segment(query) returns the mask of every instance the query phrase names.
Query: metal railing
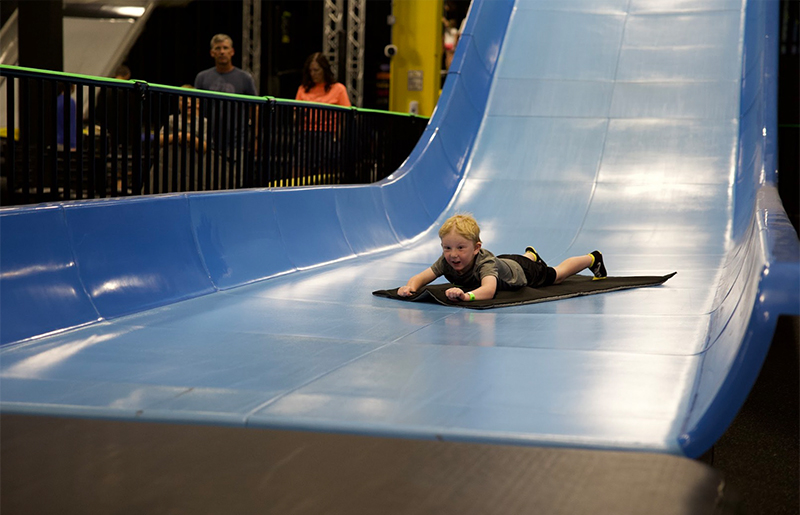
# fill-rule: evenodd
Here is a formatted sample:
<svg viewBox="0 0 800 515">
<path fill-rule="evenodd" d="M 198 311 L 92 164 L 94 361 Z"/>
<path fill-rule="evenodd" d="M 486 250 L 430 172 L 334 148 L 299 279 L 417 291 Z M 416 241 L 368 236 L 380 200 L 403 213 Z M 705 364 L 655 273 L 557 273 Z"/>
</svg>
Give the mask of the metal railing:
<svg viewBox="0 0 800 515">
<path fill-rule="evenodd" d="M 0 65 L 0 81 L 4 82 L 5 95 L 0 100 L 0 177 L 2 181 L 2 206 L 55 201 L 178 192 L 264 187 L 368 183 L 377 181 L 393 173 L 410 153 L 426 126 L 427 118 L 408 115 L 271 98 L 225 94 L 132 81 L 121 81 Z"/>
</svg>

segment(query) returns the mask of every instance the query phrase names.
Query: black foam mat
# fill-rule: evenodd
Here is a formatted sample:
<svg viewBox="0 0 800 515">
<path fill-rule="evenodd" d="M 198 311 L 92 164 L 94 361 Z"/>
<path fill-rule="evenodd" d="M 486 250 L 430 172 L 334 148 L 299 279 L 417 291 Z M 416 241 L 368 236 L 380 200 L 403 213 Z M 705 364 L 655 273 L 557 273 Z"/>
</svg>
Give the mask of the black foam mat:
<svg viewBox="0 0 800 515">
<path fill-rule="evenodd" d="M 454 286 L 450 284 L 442 284 L 428 285 L 410 297 L 402 297 L 397 294 L 398 288 L 374 291 L 372 295 L 406 301 L 419 301 L 436 302 L 449 306 L 474 309 L 486 309 L 535 303 L 552 301 L 581 296 L 590 295 L 635 288 L 660 285 L 678 273 L 674 272 L 663 276 L 644 276 L 610 277 L 595 281 L 591 276 L 576 275 L 566 279 L 563 283 L 540 288 L 523 287 L 517 290 L 499 290 L 493 299 L 469 301 L 453 301 L 447 298 L 445 294 L 446 290 Z"/>
</svg>

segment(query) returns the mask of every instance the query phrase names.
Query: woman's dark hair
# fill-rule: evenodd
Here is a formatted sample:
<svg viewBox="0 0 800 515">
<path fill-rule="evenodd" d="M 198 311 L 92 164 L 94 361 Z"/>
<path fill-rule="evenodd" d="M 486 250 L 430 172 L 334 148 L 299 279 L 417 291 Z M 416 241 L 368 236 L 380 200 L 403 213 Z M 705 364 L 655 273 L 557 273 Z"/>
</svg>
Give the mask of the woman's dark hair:
<svg viewBox="0 0 800 515">
<path fill-rule="evenodd" d="M 335 82 L 330 64 L 327 58 L 321 53 L 321 52 L 312 53 L 306 60 L 303 69 L 302 85 L 307 93 L 316 85 L 311 77 L 309 69 L 312 62 L 316 61 L 318 65 L 322 68 L 324 75 L 325 90 L 326 92 L 330 91 L 331 87 Z"/>
</svg>

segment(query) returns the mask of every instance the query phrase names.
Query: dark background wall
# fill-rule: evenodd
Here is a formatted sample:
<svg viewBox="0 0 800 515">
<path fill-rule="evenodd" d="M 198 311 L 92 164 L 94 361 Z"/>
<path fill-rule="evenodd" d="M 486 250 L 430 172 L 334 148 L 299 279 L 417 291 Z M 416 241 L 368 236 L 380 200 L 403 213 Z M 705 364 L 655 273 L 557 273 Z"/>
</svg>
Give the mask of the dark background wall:
<svg viewBox="0 0 800 515">
<path fill-rule="evenodd" d="M 778 103 L 779 189 L 787 213 L 800 236 L 800 58 L 800 2 L 793 0 L 783 0 L 780 4 L 781 13 L 780 17 L 779 68 L 779 88 Z"/>
<path fill-rule="evenodd" d="M 234 64 L 241 67 L 242 49 L 242 0 L 209 1 L 197 0 L 182 6 L 161 6 L 153 13 L 139 39 L 129 53 L 126 63 L 132 70 L 133 78 L 161 84 L 174 85 L 191 84 L 199 71 L 214 66 L 209 54 L 210 40 L 215 33 L 226 33 L 232 37 L 235 49 Z M 322 50 L 323 30 L 323 0 L 279 0 L 262 3 L 262 48 L 260 94 L 293 99 L 300 83 L 302 66 L 308 55 Z M 380 101 L 377 89 L 377 76 L 382 66 L 388 66 L 389 60 L 383 54 L 383 49 L 389 42 L 390 34 L 387 17 L 391 11 L 391 2 L 387 0 L 369 0 L 366 10 L 364 95 L 364 107 L 386 109 L 386 105 Z"/>
</svg>

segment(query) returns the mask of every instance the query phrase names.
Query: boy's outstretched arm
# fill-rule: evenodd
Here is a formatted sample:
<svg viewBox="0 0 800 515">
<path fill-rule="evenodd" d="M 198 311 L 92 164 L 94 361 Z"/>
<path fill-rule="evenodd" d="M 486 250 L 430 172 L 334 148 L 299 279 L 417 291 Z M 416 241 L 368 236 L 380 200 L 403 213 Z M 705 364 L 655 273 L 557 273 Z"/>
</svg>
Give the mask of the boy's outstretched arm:
<svg viewBox="0 0 800 515">
<path fill-rule="evenodd" d="M 460 288 L 456 287 L 448 289 L 445 293 L 448 298 L 452 300 L 470 301 L 473 300 L 485 300 L 492 299 L 496 293 L 497 285 L 497 277 L 493 276 L 486 276 L 481 279 L 481 286 L 469 292 L 465 292 Z"/>
<path fill-rule="evenodd" d="M 437 275 L 429 267 L 427 269 L 415 275 L 409 279 L 406 285 L 399 288 L 397 292 L 399 296 L 409 296 L 416 292 L 421 288 L 436 279 Z"/>
</svg>

